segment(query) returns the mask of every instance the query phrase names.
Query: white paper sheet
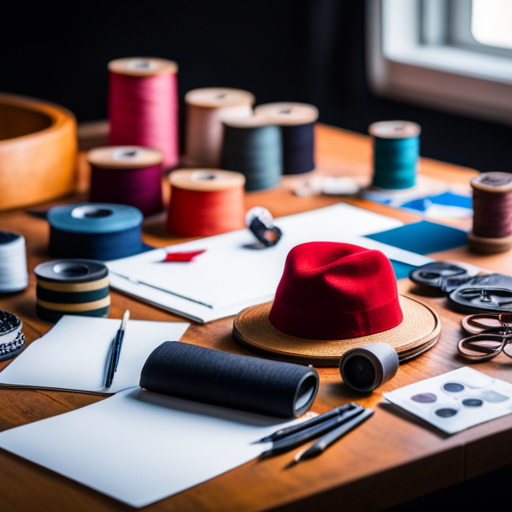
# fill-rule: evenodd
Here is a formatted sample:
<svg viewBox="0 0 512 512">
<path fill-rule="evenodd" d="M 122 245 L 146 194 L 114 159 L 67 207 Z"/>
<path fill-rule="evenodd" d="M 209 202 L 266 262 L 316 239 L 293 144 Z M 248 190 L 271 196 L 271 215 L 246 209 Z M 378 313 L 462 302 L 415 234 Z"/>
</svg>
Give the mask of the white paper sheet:
<svg viewBox="0 0 512 512">
<path fill-rule="evenodd" d="M 135 507 L 142 507 L 201 483 L 249 461 L 269 448 L 269 444 L 251 444 L 257 440 L 288 424 L 272 418 L 160 395 L 136 388 L 132 388 L 96 404 L 71 412 L 0 433 L 0 447 Z"/>
<path fill-rule="evenodd" d="M 30 344 L 19 356 L 0 373 L 0 385 L 6 385 L 97 392 L 102 392 L 112 343 L 122 320 L 76 316 L 63 316 L 46 335 Z M 129 320 L 125 333 L 117 371 L 108 392 L 112 393 L 138 385 L 142 368 L 150 353 L 158 346 L 166 341 L 178 341 L 188 328 L 189 323 Z"/>
<path fill-rule="evenodd" d="M 327 241 L 346 242 L 372 247 L 378 245 L 381 250 L 389 252 L 398 260 L 414 259 L 415 264 L 424 264 L 432 260 L 361 237 L 369 234 L 399 227 L 404 224 L 397 220 L 346 204 L 341 203 L 333 206 L 295 215 L 278 218 L 275 222 L 283 232 L 283 237 L 275 247 L 257 250 L 254 236 L 246 229 L 156 250 L 108 263 L 112 287 L 197 321 L 206 322 L 235 314 L 245 307 L 272 300 L 281 277 L 286 257 L 289 251 L 298 244 L 313 241 Z M 161 263 L 167 252 L 191 251 L 205 249 L 205 253 L 188 263 Z"/>
</svg>

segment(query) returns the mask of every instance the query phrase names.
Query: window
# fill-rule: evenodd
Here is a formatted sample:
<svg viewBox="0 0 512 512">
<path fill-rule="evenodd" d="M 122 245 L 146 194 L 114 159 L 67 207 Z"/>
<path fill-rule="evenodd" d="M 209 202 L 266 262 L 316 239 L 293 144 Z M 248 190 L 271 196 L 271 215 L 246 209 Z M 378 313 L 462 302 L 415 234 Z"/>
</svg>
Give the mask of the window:
<svg viewBox="0 0 512 512">
<path fill-rule="evenodd" d="M 371 85 L 378 94 L 413 101 L 462 113 L 512 124 L 512 29 L 512 0 L 369 0 L 368 19 L 368 73 Z"/>
</svg>

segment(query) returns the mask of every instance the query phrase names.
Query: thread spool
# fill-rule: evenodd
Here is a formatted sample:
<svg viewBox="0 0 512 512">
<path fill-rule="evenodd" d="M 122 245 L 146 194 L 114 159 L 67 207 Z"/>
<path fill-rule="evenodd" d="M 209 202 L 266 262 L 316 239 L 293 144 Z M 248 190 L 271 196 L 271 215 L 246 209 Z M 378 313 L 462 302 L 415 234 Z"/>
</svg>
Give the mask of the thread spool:
<svg viewBox="0 0 512 512">
<path fill-rule="evenodd" d="M 508 251 L 512 246 L 512 174 L 501 172 L 487 172 L 479 175 L 472 179 L 470 183 L 473 190 L 473 227 L 472 232 L 468 234 L 469 246 L 476 252 L 490 254 Z"/>
<path fill-rule="evenodd" d="M 115 146 L 117 147 L 95 148 L 88 153 L 88 160 L 91 167 L 91 177 L 90 202 L 123 204 L 136 207 L 146 216 L 162 212 L 162 167 L 163 155 L 160 150 L 134 146 Z"/>
<path fill-rule="evenodd" d="M 38 317 L 49 322 L 56 322 L 64 315 L 73 315 L 103 317 L 108 316 L 110 308 L 108 269 L 104 264 L 98 261 L 79 259 L 65 259 L 41 263 L 34 270 L 37 282 L 36 294 L 37 298 L 36 311 Z"/>
<path fill-rule="evenodd" d="M 171 199 L 168 213 L 167 232 L 180 236 L 190 237 L 195 236 L 210 236 L 244 228 L 244 187 L 245 179 L 243 175 L 239 173 L 213 169 L 176 170 L 168 177 L 171 184 Z"/>
<path fill-rule="evenodd" d="M 0 293 L 5 293 L 16 292 L 25 289 L 28 285 L 28 278 L 26 256 L 26 247 L 24 237 L 20 234 L 8 231 L 0 230 Z"/>
<path fill-rule="evenodd" d="M 374 123 L 369 126 L 369 133 L 373 136 L 374 152 L 373 187 L 391 190 L 398 190 L 412 188 L 416 183 L 421 128 L 418 124 L 406 121 L 382 121 Z"/>
<path fill-rule="evenodd" d="M 12 313 L 6 311 L 0 310 L 0 362 L 12 359 L 22 351 L 25 345 L 25 337 L 22 331 L 22 322 L 17 316 Z"/>
<path fill-rule="evenodd" d="M 312 105 L 289 102 L 279 102 L 260 105 L 254 109 L 255 116 L 263 115 L 273 123 L 280 126 L 282 134 L 283 166 L 283 174 L 299 174 L 311 171 L 315 168 L 315 147 L 314 124 L 318 119 L 318 109 Z"/>
<path fill-rule="evenodd" d="M 108 65 L 110 76 L 109 107 L 109 120 L 110 124 L 109 145 L 115 146 L 124 145 L 144 146 L 159 149 L 164 153 L 163 164 L 165 168 L 175 167 L 179 160 L 178 131 L 178 92 L 177 79 L 178 65 L 173 61 L 155 58 L 124 58 L 111 61 Z"/>
<path fill-rule="evenodd" d="M 192 90 L 185 95 L 185 100 L 187 107 L 185 151 L 185 161 L 188 166 L 195 167 L 208 167 L 217 168 L 220 164 L 223 135 L 223 120 L 247 117 L 252 115 L 252 109 L 255 99 L 251 93 L 243 90 L 227 88 L 212 87 Z"/>
<path fill-rule="evenodd" d="M 270 123 L 269 119 L 262 116 L 252 116 L 254 117 L 243 118 L 224 121 L 224 134 L 221 163 L 222 168 L 243 173 L 246 179 L 245 191 L 255 191 L 268 189 L 278 185 L 281 179 L 282 171 L 282 144 L 281 131 L 279 127 Z"/>
<path fill-rule="evenodd" d="M 136 208 L 129 206 L 106 203 L 81 203 L 72 205 L 57 206 L 49 210 L 47 217 L 50 227 L 50 254 L 55 257 L 62 258 L 83 258 L 101 260 L 111 260 L 125 257 L 140 253 L 143 248 L 141 234 L 142 213 Z"/>
</svg>

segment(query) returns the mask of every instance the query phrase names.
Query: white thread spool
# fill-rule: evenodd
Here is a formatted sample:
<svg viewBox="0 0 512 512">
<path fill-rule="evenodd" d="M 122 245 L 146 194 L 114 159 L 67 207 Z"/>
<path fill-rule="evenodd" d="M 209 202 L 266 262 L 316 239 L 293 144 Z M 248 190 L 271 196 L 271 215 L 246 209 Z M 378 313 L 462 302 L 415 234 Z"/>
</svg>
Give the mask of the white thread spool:
<svg viewBox="0 0 512 512">
<path fill-rule="evenodd" d="M 218 168 L 220 163 L 223 134 L 223 120 L 226 120 L 252 116 L 252 106 L 255 100 L 254 96 L 249 92 L 237 89 L 212 87 L 192 90 L 185 95 L 185 101 L 187 105 L 186 135 L 184 164 L 192 167 L 207 167 Z"/>
<path fill-rule="evenodd" d="M 24 237 L 20 234 L 8 231 L 0 230 L 0 293 L 16 292 L 25 289 L 28 285 L 28 277 L 26 257 L 26 247 Z"/>
</svg>

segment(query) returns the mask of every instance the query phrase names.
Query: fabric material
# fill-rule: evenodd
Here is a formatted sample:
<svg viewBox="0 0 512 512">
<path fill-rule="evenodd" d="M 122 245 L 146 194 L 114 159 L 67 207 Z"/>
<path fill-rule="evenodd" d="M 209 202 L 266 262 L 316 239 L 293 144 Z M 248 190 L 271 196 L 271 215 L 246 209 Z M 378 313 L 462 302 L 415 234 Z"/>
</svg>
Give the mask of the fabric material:
<svg viewBox="0 0 512 512">
<path fill-rule="evenodd" d="M 329 242 L 312 242 L 297 246 L 290 251 L 287 258 L 284 271 L 268 318 L 276 329 L 289 335 L 301 338 L 321 340 L 330 340 L 352 338 L 374 334 L 388 330 L 400 324 L 404 318 L 400 307 L 395 276 L 390 262 L 383 253 L 348 244 Z"/>
</svg>

